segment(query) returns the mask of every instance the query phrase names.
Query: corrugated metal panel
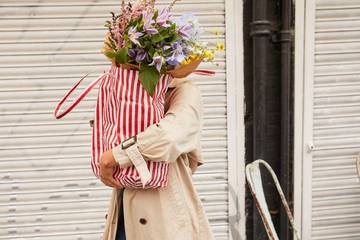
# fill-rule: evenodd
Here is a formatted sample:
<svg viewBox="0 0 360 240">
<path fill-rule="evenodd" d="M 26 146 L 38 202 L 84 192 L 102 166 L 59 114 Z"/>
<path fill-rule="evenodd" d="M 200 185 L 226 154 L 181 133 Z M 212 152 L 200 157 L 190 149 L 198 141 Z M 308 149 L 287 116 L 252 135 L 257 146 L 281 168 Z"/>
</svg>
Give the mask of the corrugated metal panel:
<svg viewBox="0 0 360 240">
<path fill-rule="evenodd" d="M 94 77 L 108 67 L 109 62 L 100 54 L 105 28 L 102 27 L 110 12 L 119 8 L 119 1 L 97 1 L 51 0 L 43 1 L 21 0 L 2 0 L 0 5 L 0 164 L 0 239 L 99 239 L 104 227 L 104 217 L 110 197 L 110 190 L 102 185 L 91 172 L 90 163 L 90 145 L 91 129 L 88 122 L 92 117 L 95 105 L 96 91 L 92 92 L 70 115 L 60 121 L 54 119 L 53 112 L 55 105 L 69 87 L 86 72 L 92 71 Z M 202 143 L 204 157 L 207 162 L 193 177 L 195 184 L 210 220 L 217 239 L 228 239 L 228 193 L 227 152 L 225 55 L 216 59 L 219 64 L 216 76 L 210 79 L 198 76 L 191 76 L 202 89 L 205 110 Z M 217 31 L 221 33 L 220 40 L 224 40 L 225 23 L 224 0 L 183 0 L 175 6 L 176 13 L 190 11 L 199 16 L 201 24 L 209 31 Z M 202 37 L 212 43 L 217 42 L 213 34 L 207 32 Z M 171 1 L 158 1 L 161 6 L 167 5 Z M 202 68 L 214 68 L 214 65 L 203 64 Z"/>
<path fill-rule="evenodd" d="M 355 165 L 357 155 L 360 151 L 360 80 L 360 2 L 356 0 L 337 1 L 333 0 L 316 0 L 315 48 L 313 126 L 313 136 L 315 149 L 313 153 L 312 176 L 312 239 L 360 239 L 360 184 Z"/>
</svg>

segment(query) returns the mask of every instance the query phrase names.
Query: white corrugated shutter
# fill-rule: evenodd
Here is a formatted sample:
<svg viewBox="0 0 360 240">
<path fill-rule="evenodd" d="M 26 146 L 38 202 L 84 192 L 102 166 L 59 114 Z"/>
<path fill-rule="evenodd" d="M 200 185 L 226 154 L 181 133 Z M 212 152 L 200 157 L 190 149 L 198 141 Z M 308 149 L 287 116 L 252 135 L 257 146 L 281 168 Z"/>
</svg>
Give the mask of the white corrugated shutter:
<svg viewBox="0 0 360 240">
<path fill-rule="evenodd" d="M 312 56 L 305 57 L 305 65 L 312 69 L 312 74 L 309 70 L 305 75 L 304 81 L 309 83 L 304 89 L 304 98 L 313 93 L 312 101 L 305 100 L 304 112 L 311 119 L 305 119 L 305 122 L 312 122 L 312 129 L 306 128 L 311 125 L 304 125 L 304 134 L 310 136 L 304 146 L 304 153 L 308 152 L 308 147 L 314 147 L 310 157 L 303 160 L 308 168 L 304 168 L 303 176 L 304 180 L 304 191 L 308 192 L 307 188 L 311 188 L 311 192 L 303 197 L 304 201 L 312 205 L 303 209 L 303 214 L 310 217 L 304 221 L 311 220 L 311 224 L 303 223 L 309 226 L 303 230 L 308 239 L 360 239 L 360 184 L 356 169 L 356 158 L 360 151 L 360 15 L 360 1 L 356 0 L 316 0 L 312 10 L 313 1 L 309 0 L 305 10 L 309 14 L 305 16 L 314 16 L 314 30 L 310 24 L 305 28 L 306 46 L 314 46 L 309 48 L 305 48 L 304 52 Z M 307 214 L 306 210 L 311 210 L 311 214 Z M 312 175 L 311 181 L 307 179 Z M 311 169 L 311 174 L 306 171 Z M 308 110 L 311 114 L 306 113 Z"/>
<path fill-rule="evenodd" d="M 118 12 L 120 1 L 70 0 L 1 0 L 0 5 L 0 239 L 99 239 L 104 227 L 104 217 L 110 197 L 110 191 L 92 174 L 90 166 L 90 145 L 91 129 L 88 122 L 93 116 L 97 88 L 70 114 L 61 120 L 54 120 L 53 111 L 58 101 L 71 86 L 84 74 L 91 71 L 93 77 L 107 68 L 109 63 L 100 52 L 105 31 L 103 24 L 110 17 L 109 11 Z M 198 191 L 210 220 L 216 239 L 228 239 L 228 183 L 226 97 L 225 56 L 220 56 L 217 60 L 220 65 L 214 78 L 209 79 L 197 76 L 192 76 L 202 90 L 205 108 L 204 125 L 202 140 L 203 152 L 206 162 L 193 177 Z M 202 25 L 208 30 L 221 32 L 220 40 L 224 42 L 225 26 L 225 0 L 184 0 L 177 3 L 175 8 L 176 12 L 192 12 L 198 16 Z M 212 43 L 217 41 L 213 34 L 205 33 L 202 37 Z M 170 1 L 159 1 L 160 5 L 166 6 Z M 215 68 L 209 64 L 203 64 L 202 68 Z"/>
</svg>

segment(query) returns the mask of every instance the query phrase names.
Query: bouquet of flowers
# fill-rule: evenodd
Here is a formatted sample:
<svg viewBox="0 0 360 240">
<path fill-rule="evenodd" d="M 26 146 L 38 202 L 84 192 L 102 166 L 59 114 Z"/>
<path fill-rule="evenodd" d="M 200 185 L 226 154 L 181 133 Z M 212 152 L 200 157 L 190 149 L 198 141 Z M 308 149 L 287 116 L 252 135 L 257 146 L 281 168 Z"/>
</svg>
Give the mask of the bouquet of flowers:
<svg viewBox="0 0 360 240">
<path fill-rule="evenodd" d="M 133 4 L 122 1 L 121 12 L 118 16 L 112 12 L 112 18 L 105 25 L 108 29 L 102 51 L 115 65 L 140 70 L 140 80 L 142 85 L 149 94 L 153 95 L 155 87 L 161 75 L 167 73 L 174 77 L 185 77 L 194 71 L 202 61 L 211 61 L 214 57 L 214 51 L 207 48 L 206 44 L 199 41 L 201 30 L 196 17 L 189 13 L 177 18 L 172 18 L 171 9 L 177 0 L 175 0 L 166 8 L 159 10 L 154 8 L 154 0 L 141 0 Z"/>
<path fill-rule="evenodd" d="M 196 18 L 191 14 L 185 14 L 177 18 L 172 18 L 171 9 L 178 0 L 174 0 L 169 6 L 161 10 L 155 9 L 153 0 L 140 0 L 134 3 L 127 3 L 123 0 L 121 6 L 121 13 L 117 15 L 113 13 L 111 20 L 106 22 L 107 32 L 102 50 L 106 57 L 112 62 L 110 70 L 101 75 L 87 87 L 77 100 L 67 109 L 63 109 L 64 102 L 80 83 L 82 79 L 68 92 L 55 109 L 55 116 L 59 119 L 68 113 L 85 97 L 96 84 L 100 82 L 93 124 L 92 139 L 92 156 L 91 165 L 95 176 L 100 177 L 99 163 L 101 159 L 102 153 L 119 145 L 125 140 L 135 136 L 139 132 L 144 131 L 149 125 L 157 123 L 164 115 L 165 96 L 169 82 L 175 77 L 185 77 L 194 72 L 210 75 L 214 72 L 196 69 L 202 61 L 213 61 L 215 50 L 223 50 L 223 45 L 218 44 L 215 49 L 208 48 L 206 43 L 199 42 L 199 36 L 202 31 Z M 113 178 L 121 183 L 124 187 L 133 188 L 157 188 L 166 186 L 169 164 L 164 158 L 164 162 L 144 161 L 123 169 L 118 164 L 114 170 Z"/>
</svg>

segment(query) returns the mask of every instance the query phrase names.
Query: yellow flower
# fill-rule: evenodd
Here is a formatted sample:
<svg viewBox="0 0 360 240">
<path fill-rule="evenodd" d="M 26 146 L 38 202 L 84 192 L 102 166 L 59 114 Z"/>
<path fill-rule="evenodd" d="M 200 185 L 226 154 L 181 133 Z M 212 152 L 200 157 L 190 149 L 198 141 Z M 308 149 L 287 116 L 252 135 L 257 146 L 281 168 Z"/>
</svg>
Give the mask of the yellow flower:
<svg viewBox="0 0 360 240">
<path fill-rule="evenodd" d="M 204 53 L 204 58 L 205 58 L 210 61 L 214 59 L 214 52 L 209 50 L 205 50 Z"/>
<path fill-rule="evenodd" d="M 197 54 L 193 53 L 191 54 L 185 59 L 181 62 L 181 65 L 186 65 L 191 63 L 191 62 L 196 60 L 199 59 L 200 56 Z"/>
<path fill-rule="evenodd" d="M 216 46 L 216 50 L 219 51 L 224 51 L 225 48 L 224 43 L 217 43 Z"/>
<path fill-rule="evenodd" d="M 181 65 L 186 65 L 190 63 L 191 61 L 191 60 L 187 58 L 188 59 L 184 59 L 181 63 Z"/>
<path fill-rule="evenodd" d="M 199 56 L 198 55 L 193 53 L 194 54 L 192 54 L 189 56 L 191 60 L 195 60 L 199 58 Z"/>
</svg>

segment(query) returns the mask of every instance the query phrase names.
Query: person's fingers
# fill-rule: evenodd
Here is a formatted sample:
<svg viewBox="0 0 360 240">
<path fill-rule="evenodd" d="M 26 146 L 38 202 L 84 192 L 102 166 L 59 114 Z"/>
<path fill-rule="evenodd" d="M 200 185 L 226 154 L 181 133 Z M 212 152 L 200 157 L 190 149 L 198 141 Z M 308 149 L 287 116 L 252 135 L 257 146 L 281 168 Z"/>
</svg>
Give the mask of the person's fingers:
<svg viewBox="0 0 360 240">
<path fill-rule="evenodd" d="M 112 182 L 111 183 L 114 187 L 115 188 L 119 189 L 120 188 L 121 188 L 120 182 L 119 184 L 115 179 L 111 178 L 112 179 L 108 179 Z"/>
<path fill-rule="evenodd" d="M 111 179 L 107 178 L 101 178 L 101 181 L 106 185 L 110 187 L 116 188 L 117 186 Z"/>
<path fill-rule="evenodd" d="M 120 184 L 113 179 L 110 179 L 106 178 L 108 179 L 103 179 L 102 182 L 106 185 L 110 187 L 119 189 L 122 188 L 121 184 Z"/>
<path fill-rule="evenodd" d="M 101 169 L 100 170 L 100 180 L 106 185 L 110 187 L 117 188 L 122 188 L 121 184 L 114 179 L 113 179 L 112 175 L 113 171 L 113 168 L 103 168 Z"/>
<path fill-rule="evenodd" d="M 100 169 L 100 180 L 106 185 L 110 187 L 113 187 L 110 181 L 109 181 L 107 176 L 110 174 L 105 170 L 107 169 L 101 168 Z"/>
<path fill-rule="evenodd" d="M 104 180 L 100 178 L 101 182 L 106 186 L 111 187 L 107 185 L 109 184 Z"/>
</svg>

